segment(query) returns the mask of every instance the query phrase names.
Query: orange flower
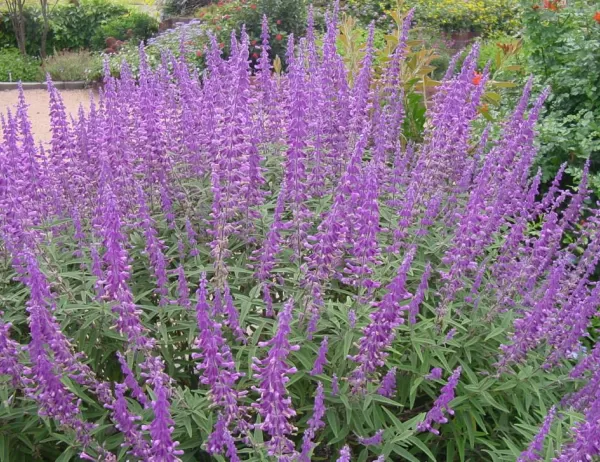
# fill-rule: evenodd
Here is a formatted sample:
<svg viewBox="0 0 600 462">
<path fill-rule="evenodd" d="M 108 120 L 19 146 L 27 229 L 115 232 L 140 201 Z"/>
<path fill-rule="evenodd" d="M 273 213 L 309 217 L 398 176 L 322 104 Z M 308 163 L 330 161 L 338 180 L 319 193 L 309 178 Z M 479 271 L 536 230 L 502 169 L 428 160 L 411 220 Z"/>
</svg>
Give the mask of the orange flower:
<svg viewBox="0 0 600 462">
<path fill-rule="evenodd" d="M 250 7 L 251 9 L 255 10 L 257 7 L 257 5 L 255 4 L 251 4 Z"/>
<path fill-rule="evenodd" d="M 543 5 L 544 8 L 549 10 L 552 11 L 558 11 L 559 5 L 557 0 L 544 0 Z"/>
<path fill-rule="evenodd" d="M 282 34 L 278 34 L 275 36 L 276 40 L 281 41 L 283 38 Z"/>
<path fill-rule="evenodd" d="M 472 82 L 474 85 L 478 85 L 481 83 L 483 76 L 484 75 L 478 72 L 475 72 L 475 74 L 472 80 Z"/>
<path fill-rule="evenodd" d="M 594 20 L 598 23 L 600 24 L 600 11 L 597 11 L 594 16 Z"/>
<path fill-rule="evenodd" d="M 202 57 L 203 54 L 202 51 L 198 50 L 197 52 L 196 50 L 196 55 L 198 58 Z"/>
</svg>

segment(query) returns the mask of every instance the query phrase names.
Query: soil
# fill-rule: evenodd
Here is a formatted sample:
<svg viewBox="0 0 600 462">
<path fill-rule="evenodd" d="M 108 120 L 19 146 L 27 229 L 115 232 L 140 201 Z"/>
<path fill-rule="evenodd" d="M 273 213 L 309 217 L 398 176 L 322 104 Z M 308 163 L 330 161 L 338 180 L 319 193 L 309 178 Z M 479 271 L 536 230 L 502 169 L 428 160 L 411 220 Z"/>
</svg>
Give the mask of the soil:
<svg viewBox="0 0 600 462">
<path fill-rule="evenodd" d="M 25 97 L 26 101 L 29 106 L 28 111 L 32 126 L 33 134 L 37 141 L 50 141 L 49 98 L 47 90 L 25 90 Z M 87 112 L 89 105 L 92 90 L 64 90 L 60 92 L 63 99 L 67 113 L 76 116 L 81 104 Z M 14 113 L 18 99 L 18 90 L 0 91 L 0 113 L 5 115 L 8 108 Z M 3 132 L 0 126 L 0 134 Z"/>
</svg>

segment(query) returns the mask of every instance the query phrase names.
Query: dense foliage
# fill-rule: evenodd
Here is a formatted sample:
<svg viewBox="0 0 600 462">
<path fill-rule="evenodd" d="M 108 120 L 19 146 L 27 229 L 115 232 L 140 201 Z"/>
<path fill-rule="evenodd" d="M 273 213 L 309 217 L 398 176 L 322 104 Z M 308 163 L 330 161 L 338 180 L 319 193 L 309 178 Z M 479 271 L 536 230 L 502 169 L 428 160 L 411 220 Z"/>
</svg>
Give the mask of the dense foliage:
<svg viewBox="0 0 600 462">
<path fill-rule="evenodd" d="M 102 59 L 100 55 L 85 51 L 77 52 L 60 52 L 53 55 L 45 60 L 43 69 L 45 73 L 49 74 L 54 81 L 80 81 L 93 82 L 101 80 L 102 76 Z"/>
<path fill-rule="evenodd" d="M 157 20 L 147 14 L 133 11 L 128 14 L 111 19 L 99 27 L 92 39 L 93 49 L 100 50 L 106 47 L 106 40 L 110 38 L 122 41 L 129 41 L 136 45 L 141 41 L 147 39 L 157 32 L 159 25 Z"/>
<path fill-rule="evenodd" d="M 214 36 L 201 80 L 183 60 L 166 53 L 156 71 L 150 70 L 142 50 L 138 82 L 124 66 L 119 80 L 108 76 L 99 102 L 71 121 L 56 90 L 50 85 L 52 140 L 44 150 L 34 142 L 23 95 L 14 114 L 6 114 L 0 154 L 0 217 L 2 244 L 0 347 L 1 450 L 13 460 L 68 460 L 77 455 L 86 460 L 193 461 L 213 455 L 216 460 L 433 460 L 533 461 L 553 457 L 565 462 L 599 455 L 600 347 L 590 345 L 587 332 L 598 309 L 599 288 L 589 278 L 600 257 L 600 210 L 586 207 L 588 189 L 585 174 L 577 190 L 561 190 L 559 177 L 549 192 L 538 198 L 540 175 L 529 176 L 535 154 L 534 127 L 547 92 L 532 97 L 530 81 L 516 109 L 495 137 L 472 130 L 490 76 L 487 69 L 477 73 L 477 46 L 457 71 L 452 64 L 430 104 L 423 143 L 407 145 L 400 140 L 403 112 L 400 72 L 406 51 L 410 14 L 393 54 L 374 85 L 372 30 L 358 75 L 350 83 L 343 59 L 336 51 L 337 9 L 328 15 L 327 31 L 319 50 L 311 25 L 304 39 L 288 39 L 288 72 L 271 74 L 266 21 L 257 76 L 249 75 L 249 35 L 232 36 L 230 58 L 224 59 Z"/>
<path fill-rule="evenodd" d="M 448 32 L 472 31 L 486 35 L 500 31 L 513 32 L 520 28 L 518 0 L 424 0 L 384 0 L 380 1 L 366 0 L 348 0 L 347 7 L 349 11 L 367 23 L 374 20 L 380 23 L 385 23 L 385 11 L 394 8 L 397 2 L 402 4 L 405 9 L 414 8 L 415 12 L 415 19 L 422 25 Z"/>
<path fill-rule="evenodd" d="M 590 182 L 597 195 L 600 190 L 600 101 L 600 59 L 597 54 L 600 47 L 600 19 L 597 2 L 588 0 L 574 0 L 564 4 L 560 2 L 528 2 L 524 19 L 524 38 L 530 60 L 530 69 L 537 76 L 540 85 L 549 85 L 552 89 L 552 94 L 546 105 L 547 109 L 541 128 L 540 143 L 541 147 L 540 164 L 543 168 L 544 180 L 549 181 L 563 162 L 568 162 L 567 173 L 579 179 L 586 160 L 590 159 L 591 178 Z"/>
<path fill-rule="evenodd" d="M 157 21 L 147 14 L 139 12 L 132 12 L 122 4 L 106 0 L 83 0 L 79 2 L 67 3 L 59 3 L 50 9 L 49 20 L 49 28 L 47 44 L 47 51 L 49 55 L 55 51 L 88 49 L 99 50 L 106 48 L 105 39 L 111 36 L 106 34 L 117 33 L 123 35 L 123 39 L 145 40 L 153 34 L 158 28 Z M 27 7 L 25 12 L 27 43 L 27 53 L 36 56 L 40 54 L 42 23 L 43 19 L 39 7 Z M 17 45 L 9 18 L 5 15 L 0 18 L 0 47 Z M 122 33 L 123 26 L 128 26 Z M 127 36 L 129 29 L 131 33 Z"/>
<path fill-rule="evenodd" d="M 20 80 L 25 82 L 34 81 L 38 81 L 42 75 L 39 60 L 31 57 L 21 55 L 18 49 L 14 48 L 4 48 L 0 50 L 0 81 L 9 82 L 9 81 L 16 82 Z"/>
</svg>

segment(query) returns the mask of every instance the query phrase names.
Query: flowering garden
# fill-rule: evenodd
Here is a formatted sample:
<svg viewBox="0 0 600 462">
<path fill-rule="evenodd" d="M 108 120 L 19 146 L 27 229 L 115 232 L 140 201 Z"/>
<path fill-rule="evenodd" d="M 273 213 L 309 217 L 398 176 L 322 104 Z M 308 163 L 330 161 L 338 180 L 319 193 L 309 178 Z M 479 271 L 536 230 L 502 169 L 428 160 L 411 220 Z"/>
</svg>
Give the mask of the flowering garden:
<svg viewBox="0 0 600 462">
<path fill-rule="evenodd" d="M 566 163 L 546 186 L 536 160 L 536 124 L 549 93 L 528 80 L 514 109 L 502 122 L 482 123 L 481 105 L 491 78 L 490 66 L 478 67 L 479 45 L 474 45 L 460 64 L 456 55 L 428 104 L 422 141 L 403 137 L 405 86 L 402 77 L 407 61 L 412 10 L 402 19 L 397 44 L 385 64 L 376 64 L 373 25 L 355 76 L 349 73 L 336 45 L 340 17 L 337 3 L 325 14 L 325 35 L 316 34 L 311 8 L 305 37 L 288 36 L 284 70 L 270 60 L 270 22 L 263 18 L 259 55 L 250 69 L 250 39 L 244 29 L 232 34 L 225 57 L 216 37 L 207 31 L 206 70 L 201 76 L 184 58 L 165 51 L 154 69 L 140 46 L 138 78 L 125 62 L 116 78 L 105 65 L 105 83 L 98 100 L 76 117 L 67 116 L 60 94 L 48 80 L 52 137 L 46 146 L 34 140 L 24 92 L 15 111 L 3 115 L 0 172 L 0 401 L 0 461 L 9 461 L 365 461 L 591 461 L 600 456 L 600 346 L 595 342 L 599 301 L 596 269 L 600 255 L 600 210 L 594 202 L 585 162 L 577 186 L 565 186 Z"/>
</svg>

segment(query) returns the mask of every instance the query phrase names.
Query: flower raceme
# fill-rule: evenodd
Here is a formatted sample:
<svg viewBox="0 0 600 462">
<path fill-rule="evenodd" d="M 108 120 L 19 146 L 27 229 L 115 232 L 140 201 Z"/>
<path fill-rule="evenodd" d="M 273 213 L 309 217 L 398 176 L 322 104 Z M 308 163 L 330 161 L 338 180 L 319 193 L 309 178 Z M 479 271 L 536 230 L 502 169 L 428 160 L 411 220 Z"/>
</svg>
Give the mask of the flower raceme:
<svg viewBox="0 0 600 462">
<path fill-rule="evenodd" d="M 256 69 L 249 69 L 250 53 L 258 50 L 244 30 L 232 36 L 229 56 L 210 32 L 204 74 L 166 49 L 159 63 L 152 63 L 141 46 L 139 77 L 125 64 L 118 79 L 107 74 L 99 100 L 69 119 L 59 92 L 49 82 L 52 137 L 47 145 L 36 144 L 27 113 L 26 94 L 21 93 L 16 111 L 3 116 L 0 149 L 0 217 L 2 309 L 0 316 L 0 391 L 7 397 L 0 419 L 10 421 L 2 433 L 15 460 L 33 460 L 32 447 L 50 461 L 76 449 L 84 460 L 174 461 L 201 457 L 204 452 L 230 460 L 351 460 L 352 455 L 386 461 L 407 450 L 417 458 L 447 459 L 451 441 L 464 435 L 464 416 L 474 414 L 480 436 L 497 430 L 487 423 L 511 422 L 501 429 L 506 438 L 476 446 L 468 456 L 475 459 L 493 448 L 501 454 L 520 446 L 522 460 L 538 460 L 568 411 L 581 415 L 555 456 L 559 460 L 585 460 L 598 456 L 600 347 L 588 344 L 599 304 L 600 290 L 593 277 L 600 255 L 600 211 L 590 202 L 587 169 L 577 190 L 565 187 L 566 165 L 546 189 L 531 168 L 535 160 L 535 125 L 548 92 L 533 98 L 531 79 L 511 116 L 500 126 L 480 131 L 479 108 L 490 75 L 489 67 L 477 72 L 478 45 L 472 47 L 459 69 L 457 56 L 427 107 L 424 139 L 405 143 L 402 71 L 412 14 L 406 16 L 399 43 L 379 76 L 374 70 L 375 30 L 371 26 L 357 74 L 351 79 L 336 48 L 340 9 L 337 3 L 325 18 L 326 34 L 319 38 L 311 9 L 306 37 L 270 36 L 268 19 L 264 17 Z M 287 69 L 273 74 L 269 43 L 288 39 Z M 535 425 L 542 427 L 535 437 L 522 431 Z"/>
</svg>

